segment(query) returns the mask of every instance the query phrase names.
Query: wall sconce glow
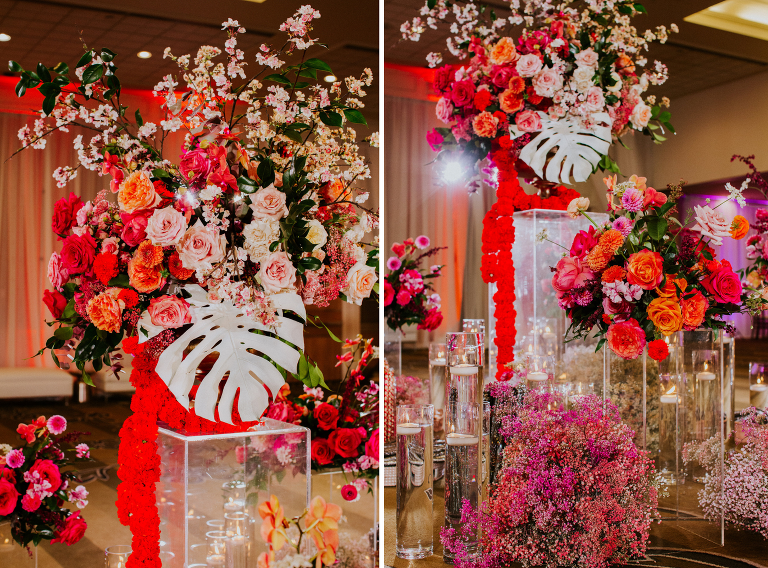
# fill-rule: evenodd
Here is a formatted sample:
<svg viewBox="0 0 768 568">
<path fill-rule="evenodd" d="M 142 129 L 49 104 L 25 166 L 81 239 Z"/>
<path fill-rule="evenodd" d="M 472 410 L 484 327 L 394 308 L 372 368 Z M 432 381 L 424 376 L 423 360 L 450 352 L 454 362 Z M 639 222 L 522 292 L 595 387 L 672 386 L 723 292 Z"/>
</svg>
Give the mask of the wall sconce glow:
<svg viewBox="0 0 768 568">
<path fill-rule="evenodd" d="M 137 53 L 137 56 L 142 59 L 148 59 L 152 57 L 152 53 L 148 51 L 141 51 Z"/>
<path fill-rule="evenodd" d="M 768 40 L 768 6 L 762 0 L 727 0 L 711 6 L 683 19 L 687 22 L 764 40 Z"/>
<path fill-rule="evenodd" d="M 327 82 L 332 83 L 337 80 L 337 77 L 335 75 L 331 74 L 324 76 L 324 80 Z"/>
<path fill-rule="evenodd" d="M 6 42 L 11 40 L 11 36 L 7 34 L 3 33 L 0 33 L 0 42 Z"/>
</svg>

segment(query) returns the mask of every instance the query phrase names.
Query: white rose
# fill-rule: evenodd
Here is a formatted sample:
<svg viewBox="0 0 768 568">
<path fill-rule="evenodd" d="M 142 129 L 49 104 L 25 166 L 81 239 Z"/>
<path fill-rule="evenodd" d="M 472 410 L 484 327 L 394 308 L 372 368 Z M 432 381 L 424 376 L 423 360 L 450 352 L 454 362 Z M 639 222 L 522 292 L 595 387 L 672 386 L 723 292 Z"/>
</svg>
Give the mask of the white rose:
<svg viewBox="0 0 768 568">
<path fill-rule="evenodd" d="M 309 231 L 306 237 L 311 243 L 315 245 L 313 252 L 323 247 L 327 242 L 328 233 L 321 222 L 313 218 L 308 224 L 309 226 Z"/>
<path fill-rule="evenodd" d="M 361 245 L 355 245 L 352 252 L 356 263 L 367 263 L 367 254 Z"/>
<path fill-rule="evenodd" d="M 243 232 L 245 240 L 244 247 L 249 254 L 253 262 L 260 262 L 270 254 L 269 248 L 270 244 L 279 238 L 279 222 L 275 221 L 261 221 L 255 220 L 244 227 Z"/>
<path fill-rule="evenodd" d="M 363 299 L 370 297 L 371 292 L 377 280 L 376 270 L 372 267 L 366 265 L 362 263 L 356 263 L 350 270 L 347 277 L 347 283 L 343 291 L 346 296 L 349 303 L 354 303 L 360 306 Z"/>
<path fill-rule="evenodd" d="M 582 93 L 587 91 L 593 85 L 594 69 L 590 67 L 578 67 L 575 71 L 573 77 L 578 91 Z"/>
<path fill-rule="evenodd" d="M 611 74 L 611 78 L 617 82 L 612 86 L 607 86 L 606 89 L 610 92 L 616 93 L 621 91 L 623 84 L 621 78 L 618 73 L 614 72 Z"/>
<path fill-rule="evenodd" d="M 352 243 L 356 243 L 360 241 L 364 236 L 366 232 L 362 224 L 357 224 L 351 229 L 345 233 L 344 238 Z"/>
</svg>

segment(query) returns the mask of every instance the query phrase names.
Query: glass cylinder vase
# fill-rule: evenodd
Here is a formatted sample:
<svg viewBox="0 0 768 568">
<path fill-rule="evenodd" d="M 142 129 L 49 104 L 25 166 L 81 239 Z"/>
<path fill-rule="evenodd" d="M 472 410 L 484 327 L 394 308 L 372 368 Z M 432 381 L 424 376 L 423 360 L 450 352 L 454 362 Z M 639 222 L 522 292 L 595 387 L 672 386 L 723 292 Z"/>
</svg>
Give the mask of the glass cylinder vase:
<svg viewBox="0 0 768 568">
<path fill-rule="evenodd" d="M 749 365 L 749 391 L 750 396 L 749 405 L 760 409 L 764 409 L 768 408 L 768 362 L 751 362 Z"/>
<path fill-rule="evenodd" d="M 384 357 L 387 362 L 397 378 L 402 375 L 402 332 L 391 329 L 387 327 L 385 330 L 384 347 Z"/>
<path fill-rule="evenodd" d="M 4 567 L 37 568 L 38 563 L 37 559 L 38 553 L 36 547 L 31 546 L 29 551 L 14 541 L 11 535 L 11 523 L 7 521 L 5 522 L 0 522 L 0 566 Z"/>
</svg>

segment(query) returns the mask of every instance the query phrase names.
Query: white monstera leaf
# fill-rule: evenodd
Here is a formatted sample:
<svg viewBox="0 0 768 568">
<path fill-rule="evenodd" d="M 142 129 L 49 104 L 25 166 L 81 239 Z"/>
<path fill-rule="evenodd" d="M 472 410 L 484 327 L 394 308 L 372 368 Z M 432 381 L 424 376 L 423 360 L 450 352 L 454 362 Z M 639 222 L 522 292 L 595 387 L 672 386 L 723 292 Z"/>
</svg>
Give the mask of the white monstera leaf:
<svg viewBox="0 0 768 568">
<path fill-rule="evenodd" d="M 158 360 L 156 371 L 182 406 L 189 409 L 189 394 L 194 384 L 197 367 L 209 354 L 218 353 L 218 358 L 199 386 L 195 399 L 195 412 L 199 416 L 213 421 L 218 400 L 219 421 L 232 423 L 232 409 L 237 389 L 240 390 L 238 409 L 242 421 L 254 421 L 259 419 L 268 406 L 267 388 L 274 396 L 285 382 L 276 365 L 289 372 L 295 373 L 304 346 L 303 323 L 283 316 L 283 310 L 290 310 L 305 320 L 306 314 L 302 299 L 297 293 L 282 293 L 271 296 L 274 307 L 278 308 L 277 325 L 273 327 L 265 326 L 252 320 L 230 302 L 210 303 L 202 287 L 196 285 L 184 287 L 192 295 L 188 300 L 192 307 L 193 326 L 163 351 Z M 193 340 L 202 339 L 182 361 L 183 354 Z M 229 375 L 219 400 L 219 384 L 227 372 Z M 254 329 L 267 332 L 273 335 L 253 333 Z M 258 354 L 250 353 L 248 349 L 255 350 Z"/>
<path fill-rule="evenodd" d="M 583 182 L 587 180 L 602 157 L 606 155 L 611 144 L 611 133 L 612 119 L 606 112 L 592 114 L 595 125 L 592 129 L 585 129 L 574 119 L 562 119 L 553 120 L 545 113 L 539 111 L 542 128 L 537 134 L 522 150 L 519 157 L 534 170 L 539 177 L 554 183 L 570 184 L 571 175 L 575 182 Z M 550 152 L 557 146 L 557 152 L 547 162 Z M 524 134 L 513 128 L 512 133 L 515 137 Z"/>
</svg>

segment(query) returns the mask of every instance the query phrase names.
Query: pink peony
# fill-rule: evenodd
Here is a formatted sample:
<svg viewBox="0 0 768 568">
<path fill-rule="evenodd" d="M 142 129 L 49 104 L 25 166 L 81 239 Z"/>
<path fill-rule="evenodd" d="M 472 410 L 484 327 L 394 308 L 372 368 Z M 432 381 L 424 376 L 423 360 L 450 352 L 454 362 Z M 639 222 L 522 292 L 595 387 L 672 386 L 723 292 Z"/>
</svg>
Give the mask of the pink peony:
<svg viewBox="0 0 768 568">
<path fill-rule="evenodd" d="M 276 188 L 272 183 L 267 187 L 259 190 L 250 197 L 251 201 L 251 207 L 254 219 L 265 221 L 277 221 L 288 215 L 288 210 L 286 206 L 286 194 Z"/>
<path fill-rule="evenodd" d="M 121 213 L 121 219 L 124 225 L 121 235 L 122 240 L 130 247 L 137 247 L 140 243 L 146 239 L 146 229 L 148 225 L 148 219 L 152 212 L 150 209 L 145 211 L 139 211 L 135 213 Z"/>
<path fill-rule="evenodd" d="M 19 494 L 14 485 L 5 478 L 0 478 L 0 517 L 8 516 L 12 514 L 18 501 Z"/>
<path fill-rule="evenodd" d="M 385 281 L 384 286 L 384 305 L 387 306 L 391 305 L 394 300 L 395 296 L 395 292 L 393 287 L 389 282 Z"/>
<path fill-rule="evenodd" d="M 526 54 L 519 58 L 516 64 L 516 70 L 521 77 L 532 77 L 538 73 L 542 68 L 542 60 L 538 55 L 532 54 Z"/>
<path fill-rule="evenodd" d="M 602 110 L 605 105 L 605 100 L 603 92 L 601 88 L 597 86 L 593 86 L 588 89 L 584 107 L 591 112 L 597 112 Z"/>
<path fill-rule="evenodd" d="M 162 246 L 176 245 L 184 235 L 187 228 L 187 222 L 185 216 L 171 206 L 160 209 L 153 210 L 152 216 L 148 220 L 146 228 L 146 236 L 149 238 L 153 245 Z"/>
<path fill-rule="evenodd" d="M 60 542 L 69 545 L 77 543 L 83 536 L 87 527 L 86 523 L 80 516 L 80 510 L 67 518 L 62 529 L 56 532 L 55 538 L 51 540 L 51 544 Z"/>
<path fill-rule="evenodd" d="M 609 326 L 607 333 L 607 342 L 609 347 L 614 353 L 623 358 L 629 360 L 635 359 L 642 353 L 646 343 L 645 333 L 634 318 L 626 321 L 615 323 Z"/>
<path fill-rule="evenodd" d="M 737 274 L 733 271 L 729 265 L 723 264 L 720 268 L 716 270 L 703 279 L 701 283 L 704 287 L 714 298 L 717 303 L 732 303 L 737 304 L 741 302 L 742 286 L 741 281 Z"/>
<path fill-rule="evenodd" d="M 526 110 L 527 111 L 522 111 L 516 114 L 515 119 L 515 123 L 518 129 L 523 132 L 533 132 L 541 130 L 542 126 L 540 116 L 536 111 Z"/>
<path fill-rule="evenodd" d="M 395 271 L 402 267 L 402 263 L 398 257 L 390 257 L 387 261 L 387 268 L 391 271 Z"/>
<path fill-rule="evenodd" d="M 262 264 L 259 273 L 264 288 L 269 292 L 277 292 L 294 287 L 296 279 L 296 269 L 285 252 L 274 252 L 267 257 Z"/>
<path fill-rule="evenodd" d="M 213 169 L 213 165 L 205 150 L 199 148 L 185 153 L 181 159 L 179 166 L 179 170 L 189 184 L 198 186 L 202 186 L 206 181 Z"/>
<path fill-rule="evenodd" d="M 292 405 L 285 403 L 272 403 L 267 410 L 267 417 L 282 422 L 290 423 L 294 418 L 294 411 Z"/>
<path fill-rule="evenodd" d="M 436 106 L 436 115 L 438 119 L 444 123 L 448 123 L 450 120 L 453 113 L 454 107 L 450 100 L 446 98 L 441 97 Z"/>
<path fill-rule="evenodd" d="M 556 264 L 556 271 L 552 278 L 552 284 L 557 293 L 557 297 L 560 298 L 567 292 L 573 288 L 582 286 L 594 277 L 594 273 L 584 264 L 578 258 L 564 257 Z"/>
<path fill-rule="evenodd" d="M 63 285 L 67 283 L 69 276 L 67 269 L 61 265 L 61 258 L 58 253 L 54 252 L 51 256 L 49 261 L 47 275 L 49 280 L 53 287 L 59 291 L 62 291 Z"/>
<path fill-rule="evenodd" d="M 709 242 L 714 245 L 721 245 L 723 241 L 722 238 L 730 235 L 730 226 L 720 214 L 713 210 L 708 206 L 694 206 L 695 216 L 697 223 L 691 230 L 700 232 L 704 236 L 709 237 Z"/>
<path fill-rule="evenodd" d="M 150 316 L 151 322 L 154 326 L 159 326 L 165 329 L 177 328 L 192 322 L 192 317 L 189 310 L 190 306 L 185 300 L 176 296 L 166 295 L 158 298 L 153 298 L 147 310 Z"/>
<path fill-rule="evenodd" d="M 67 426 L 67 422 L 65 418 L 59 415 L 54 415 L 49 418 L 47 422 L 47 427 L 50 432 L 55 435 L 60 435 L 66 430 Z"/>
<path fill-rule="evenodd" d="M 425 249 L 429 247 L 430 245 L 430 240 L 427 236 L 421 235 L 422 236 L 418 236 L 415 240 L 415 246 L 420 249 Z"/>
<path fill-rule="evenodd" d="M 204 226 L 198 218 L 197 223 L 186 231 L 180 242 L 176 246 L 183 267 L 189 270 L 193 270 L 222 261 L 226 250 L 226 243 L 224 235 L 215 227 Z"/>
<path fill-rule="evenodd" d="M 580 230 L 574 238 L 569 254 L 572 257 L 582 260 L 597 244 L 596 230 L 591 224 L 587 231 Z"/>
</svg>

